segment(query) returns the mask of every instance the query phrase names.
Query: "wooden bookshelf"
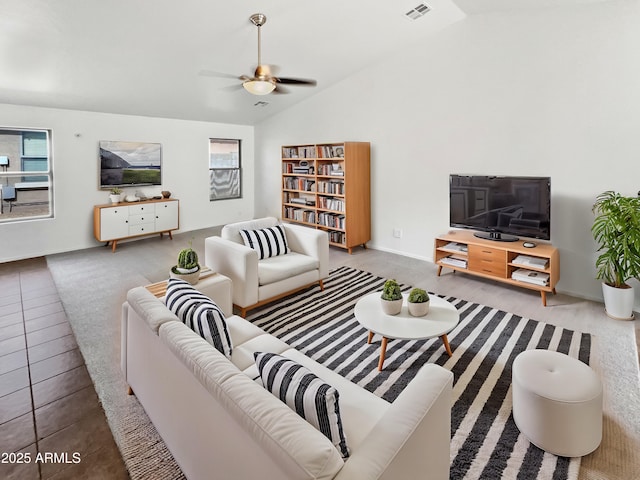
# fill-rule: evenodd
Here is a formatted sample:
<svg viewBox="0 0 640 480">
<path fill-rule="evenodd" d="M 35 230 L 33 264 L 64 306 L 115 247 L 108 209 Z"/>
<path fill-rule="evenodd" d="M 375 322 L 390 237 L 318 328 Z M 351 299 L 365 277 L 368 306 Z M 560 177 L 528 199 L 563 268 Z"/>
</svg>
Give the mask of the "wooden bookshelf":
<svg viewBox="0 0 640 480">
<path fill-rule="evenodd" d="M 355 246 L 365 247 L 371 236 L 370 185 L 370 144 L 366 142 L 342 142 L 338 143 L 291 145 L 282 147 L 282 218 L 286 221 L 328 231 L 330 245 L 347 249 L 350 254 Z"/>
</svg>

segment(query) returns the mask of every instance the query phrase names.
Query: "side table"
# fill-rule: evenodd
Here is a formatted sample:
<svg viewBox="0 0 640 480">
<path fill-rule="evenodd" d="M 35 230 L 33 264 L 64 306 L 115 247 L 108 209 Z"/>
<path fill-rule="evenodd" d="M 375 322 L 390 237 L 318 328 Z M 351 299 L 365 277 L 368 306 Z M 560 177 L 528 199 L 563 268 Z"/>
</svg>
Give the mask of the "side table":
<svg viewBox="0 0 640 480">
<path fill-rule="evenodd" d="M 206 267 L 201 270 L 200 278 L 194 287 L 208 297 L 214 300 L 226 316 L 230 316 L 233 314 L 232 291 L 232 283 L 231 279 L 219 273 L 214 272 Z M 167 280 L 148 285 L 144 287 L 157 297 L 160 298 L 166 296 Z"/>
</svg>

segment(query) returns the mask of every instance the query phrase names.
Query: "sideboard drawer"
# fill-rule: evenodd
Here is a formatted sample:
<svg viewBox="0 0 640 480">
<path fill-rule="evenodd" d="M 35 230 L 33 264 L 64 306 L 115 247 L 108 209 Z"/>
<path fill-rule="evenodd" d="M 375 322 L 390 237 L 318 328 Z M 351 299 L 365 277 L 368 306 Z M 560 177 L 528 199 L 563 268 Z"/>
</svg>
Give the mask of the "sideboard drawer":
<svg viewBox="0 0 640 480">
<path fill-rule="evenodd" d="M 130 215 L 128 219 L 128 222 L 130 226 L 138 225 L 146 223 L 155 223 L 155 216 L 150 213 L 146 213 L 148 214 Z"/>
<path fill-rule="evenodd" d="M 155 232 L 155 222 L 149 223 L 143 223 L 135 225 L 129 225 L 129 236 L 141 235 Z"/>
<path fill-rule="evenodd" d="M 146 204 L 132 205 L 129 206 L 129 214 L 131 215 L 150 214 L 154 214 L 155 210 L 155 204 L 150 204 L 144 203 Z"/>
<path fill-rule="evenodd" d="M 506 251 L 477 245 L 469 245 L 468 249 L 469 259 L 468 269 L 476 272 L 503 278 L 507 278 L 507 262 Z"/>
</svg>

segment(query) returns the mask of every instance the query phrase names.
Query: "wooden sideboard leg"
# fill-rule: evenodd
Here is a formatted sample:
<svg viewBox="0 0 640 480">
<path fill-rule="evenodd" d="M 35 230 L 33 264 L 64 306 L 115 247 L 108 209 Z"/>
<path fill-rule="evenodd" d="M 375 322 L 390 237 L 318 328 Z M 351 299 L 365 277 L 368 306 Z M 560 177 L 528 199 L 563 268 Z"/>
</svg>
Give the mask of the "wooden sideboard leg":
<svg viewBox="0 0 640 480">
<path fill-rule="evenodd" d="M 547 306 L 546 292 L 545 291 L 541 291 L 540 293 L 541 295 L 543 306 Z"/>
<path fill-rule="evenodd" d="M 112 243 L 112 252 L 115 253 L 117 244 L 117 240 L 113 240 Z"/>
<path fill-rule="evenodd" d="M 168 233 L 169 237 L 172 241 L 173 238 L 172 237 L 172 231 L 169 231 Z"/>
<path fill-rule="evenodd" d="M 437 276 L 440 276 L 442 270 L 442 266 L 440 265 L 439 264 L 437 272 Z"/>
</svg>

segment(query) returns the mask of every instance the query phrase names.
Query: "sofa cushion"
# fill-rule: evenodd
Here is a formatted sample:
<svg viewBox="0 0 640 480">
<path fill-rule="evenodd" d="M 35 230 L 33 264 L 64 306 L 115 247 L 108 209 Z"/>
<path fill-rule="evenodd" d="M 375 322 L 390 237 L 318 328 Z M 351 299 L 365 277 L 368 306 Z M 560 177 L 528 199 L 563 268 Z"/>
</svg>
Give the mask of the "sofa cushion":
<svg viewBox="0 0 640 480">
<path fill-rule="evenodd" d="M 222 229 L 220 236 L 222 238 L 236 243 L 243 244 L 242 238 L 240 234 L 240 230 L 255 230 L 274 226 L 279 224 L 279 220 L 274 217 L 265 217 L 257 219 L 227 224 Z"/>
<path fill-rule="evenodd" d="M 170 278 L 168 282 L 165 300 L 167 307 L 190 328 L 227 357 L 231 356 L 233 348 L 232 342 L 227 327 L 224 314 L 218 306 L 209 298 L 197 290 L 188 282 L 178 279 Z"/>
<path fill-rule="evenodd" d="M 259 285 L 268 285 L 306 272 L 315 270 L 319 268 L 318 260 L 312 257 L 294 252 L 288 254 L 269 258 L 262 260 L 258 263 L 258 281 Z"/>
<path fill-rule="evenodd" d="M 245 245 L 250 248 L 257 251 L 260 260 L 280 255 L 284 255 L 290 252 L 287 242 L 285 232 L 283 227 L 279 225 L 262 229 L 250 230 L 241 230 L 240 234 Z"/>
<path fill-rule="evenodd" d="M 347 458 L 349 453 L 342 427 L 339 405 L 339 394 L 337 390 L 323 381 L 309 370 L 296 362 L 280 355 L 264 352 L 255 352 L 255 358 L 264 387 L 295 411 L 303 418 L 331 440 L 341 454 L 343 458 Z"/>
</svg>

